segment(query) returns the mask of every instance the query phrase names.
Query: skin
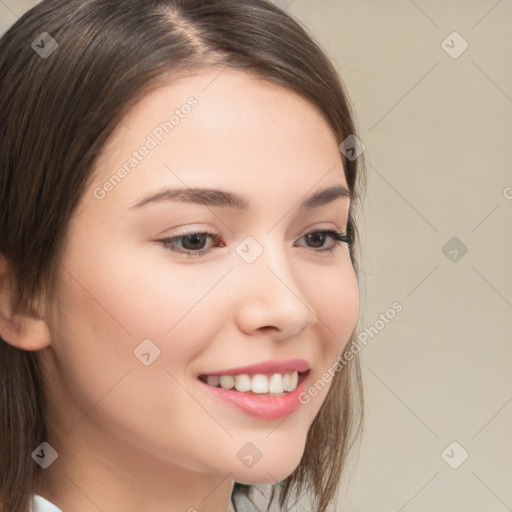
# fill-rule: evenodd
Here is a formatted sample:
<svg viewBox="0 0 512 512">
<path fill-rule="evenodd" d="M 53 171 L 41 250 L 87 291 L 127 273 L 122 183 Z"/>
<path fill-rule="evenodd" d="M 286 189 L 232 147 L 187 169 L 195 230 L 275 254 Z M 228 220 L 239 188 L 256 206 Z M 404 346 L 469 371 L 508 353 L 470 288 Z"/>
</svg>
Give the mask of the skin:
<svg viewBox="0 0 512 512">
<path fill-rule="evenodd" d="M 43 319 L 49 333 L 28 347 L 38 352 L 45 383 L 45 405 L 49 441 L 60 457 L 43 472 L 35 490 L 64 510 L 124 512 L 226 511 L 234 480 L 246 483 L 272 483 L 286 478 L 299 463 L 305 446 L 307 432 L 327 394 L 328 386 L 283 420 L 261 420 L 211 398 L 197 381 L 198 374 L 275 359 L 304 358 L 311 364 L 309 383 L 314 383 L 334 363 L 355 328 L 359 311 L 359 290 L 346 243 L 338 244 L 332 252 L 319 252 L 303 235 L 326 228 L 346 232 L 350 200 L 344 197 L 302 214 L 296 206 L 307 195 L 331 185 L 347 185 L 336 137 L 311 104 L 289 90 L 240 71 L 207 70 L 167 84 L 145 95 L 122 121 L 100 155 L 96 173 L 69 226 L 55 304 L 46 304 Z M 166 187 L 213 187 L 246 195 L 252 205 L 247 212 L 193 204 L 162 202 L 131 209 L 142 197 Z M 148 134 L 192 95 L 199 103 L 103 200 L 93 194 L 144 142 Z M 155 240 L 206 229 L 221 235 L 222 248 L 207 240 L 208 252 L 196 259 L 171 250 Z M 234 250 L 249 235 L 263 247 L 263 253 L 249 265 Z M 147 337 L 160 349 L 160 357 L 146 367 L 132 353 Z M 238 459 L 237 452 L 249 441 L 261 451 L 263 457 L 249 469 Z M 328 236 L 321 249 L 336 245 Z"/>
</svg>

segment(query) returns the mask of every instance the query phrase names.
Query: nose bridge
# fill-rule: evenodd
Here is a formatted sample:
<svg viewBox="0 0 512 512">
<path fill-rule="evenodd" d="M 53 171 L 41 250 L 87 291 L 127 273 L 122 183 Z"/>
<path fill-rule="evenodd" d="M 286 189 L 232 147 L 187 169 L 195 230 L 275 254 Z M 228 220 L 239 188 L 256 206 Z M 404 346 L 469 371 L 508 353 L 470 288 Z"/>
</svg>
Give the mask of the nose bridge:
<svg viewBox="0 0 512 512">
<path fill-rule="evenodd" d="M 289 252 L 277 236 L 259 236 L 259 240 L 253 237 L 247 237 L 237 248 L 237 252 L 240 259 L 237 263 L 238 271 L 237 281 L 239 288 L 239 296 L 241 300 L 239 311 L 239 319 L 241 323 L 248 330 L 272 326 L 291 336 L 299 332 L 316 321 L 317 315 L 309 301 L 306 290 L 301 286 L 300 276 L 291 264 Z"/>
<path fill-rule="evenodd" d="M 259 235 L 257 240 L 251 236 L 246 238 L 237 248 L 237 252 L 241 259 L 238 263 L 242 279 L 245 279 L 244 273 L 249 281 L 256 280 L 253 284 L 254 289 L 262 289 L 271 285 L 271 289 L 266 288 L 267 293 L 272 290 L 275 290 L 277 294 L 283 294 L 283 290 L 288 289 L 288 293 L 302 294 L 298 277 L 292 269 L 287 251 L 282 241 L 278 241 L 276 236 L 268 235 Z"/>
</svg>

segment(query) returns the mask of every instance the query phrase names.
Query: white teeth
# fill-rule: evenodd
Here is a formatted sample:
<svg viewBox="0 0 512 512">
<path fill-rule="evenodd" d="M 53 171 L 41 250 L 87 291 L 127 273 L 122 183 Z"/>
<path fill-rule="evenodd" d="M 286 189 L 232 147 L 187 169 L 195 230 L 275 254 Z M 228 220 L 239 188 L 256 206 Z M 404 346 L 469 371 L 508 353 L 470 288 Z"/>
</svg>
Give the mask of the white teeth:
<svg viewBox="0 0 512 512">
<path fill-rule="evenodd" d="M 254 393 L 267 393 L 269 390 L 269 384 L 267 376 L 263 374 L 255 374 L 252 378 L 252 386 L 251 388 Z"/>
<path fill-rule="evenodd" d="M 273 374 L 270 379 L 269 384 L 269 392 L 272 393 L 283 393 L 284 389 L 283 388 L 283 378 L 281 374 Z"/>
<path fill-rule="evenodd" d="M 224 376 L 220 376 L 220 384 L 223 389 L 230 389 L 234 387 L 235 383 L 235 381 L 232 376 L 226 375 L 222 375 Z"/>
<path fill-rule="evenodd" d="M 242 392 L 250 391 L 251 389 L 251 380 L 250 376 L 246 374 L 242 374 L 235 377 L 235 387 L 237 391 Z"/>
<path fill-rule="evenodd" d="M 257 394 L 264 394 L 268 393 L 277 395 L 293 391 L 295 390 L 298 384 L 298 371 L 283 374 L 277 373 L 271 375 L 257 374 L 251 376 L 247 374 L 243 374 L 234 376 L 228 375 L 224 375 L 220 376 L 212 375 L 207 376 L 207 384 L 214 387 L 220 387 L 228 390 L 234 388 L 239 392 L 246 392 L 251 391 Z"/>
<path fill-rule="evenodd" d="M 288 391 L 292 391 L 293 390 L 297 387 L 298 381 L 298 372 L 294 372 L 290 374 L 290 379 L 288 385 Z"/>
<path fill-rule="evenodd" d="M 220 381 L 220 377 L 218 376 L 207 376 L 207 381 L 208 385 L 213 386 L 215 387 L 219 385 Z"/>
</svg>

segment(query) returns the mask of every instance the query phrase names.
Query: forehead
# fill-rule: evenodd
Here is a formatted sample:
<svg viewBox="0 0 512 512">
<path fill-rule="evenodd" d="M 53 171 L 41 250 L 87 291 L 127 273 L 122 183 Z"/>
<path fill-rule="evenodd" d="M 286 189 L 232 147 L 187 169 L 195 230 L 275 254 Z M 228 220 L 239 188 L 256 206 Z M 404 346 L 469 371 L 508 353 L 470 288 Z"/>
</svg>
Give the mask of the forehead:
<svg viewBox="0 0 512 512">
<path fill-rule="evenodd" d="M 240 186 L 247 192 L 255 191 L 264 183 L 268 188 L 294 190 L 303 193 L 324 178 L 326 183 L 346 183 L 336 137 L 326 122 L 313 105 L 287 88 L 248 73 L 229 69 L 215 69 L 182 76 L 145 94 L 123 118 L 104 147 L 97 162 L 94 183 L 95 187 L 110 182 L 108 200 L 134 201 L 144 193 L 160 186 L 221 186 L 235 189 Z"/>
</svg>

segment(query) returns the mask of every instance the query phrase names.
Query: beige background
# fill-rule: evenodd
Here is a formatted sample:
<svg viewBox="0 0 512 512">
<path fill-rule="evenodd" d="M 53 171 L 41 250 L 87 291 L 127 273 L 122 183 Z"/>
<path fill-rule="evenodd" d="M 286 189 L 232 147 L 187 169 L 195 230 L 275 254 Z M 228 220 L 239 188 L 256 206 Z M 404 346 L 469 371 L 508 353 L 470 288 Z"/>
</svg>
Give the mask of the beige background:
<svg viewBox="0 0 512 512">
<path fill-rule="evenodd" d="M 275 1 L 304 24 L 335 62 L 355 104 L 367 164 L 368 180 L 363 230 L 364 258 L 363 306 L 359 331 L 377 325 L 378 332 L 361 352 L 366 389 L 366 420 L 360 455 L 336 510 L 347 512 L 500 512 L 512 509 L 512 171 L 512 1 L 311 1 Z M 0 29 L 1 33 L 36 2 L 0 0 Z M 470 45 L 457 59 L 448 56 L 441 44 L 455 30 Z M 375 323 L 396 300 L 404 309 L 382 329 Z M 444 45 L 452 53 L 461 49 L 462 40 L 451 36 Z M 459 462 L 464 449 L 470 456 L 456 470 L 449 466 Z M 451 237 L 457 237 L 456 246 L 441 251 Z M 467 246 L 467 253 L 462 255 L 459 244 Z M 444 452 L 453 440 L 459 444 Z"/>
</svg>

